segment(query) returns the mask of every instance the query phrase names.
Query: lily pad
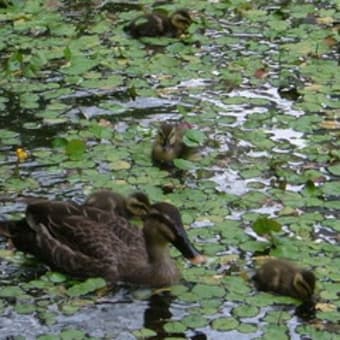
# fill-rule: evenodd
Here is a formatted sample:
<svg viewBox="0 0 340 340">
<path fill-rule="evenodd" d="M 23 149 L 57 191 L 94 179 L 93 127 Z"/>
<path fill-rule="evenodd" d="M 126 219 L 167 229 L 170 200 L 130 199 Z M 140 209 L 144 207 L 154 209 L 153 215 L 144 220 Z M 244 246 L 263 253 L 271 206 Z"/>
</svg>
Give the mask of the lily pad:
<svg viewBox="0 0 340 340">
<path fill-rule="evenodd" d="M 90 278 L 83 282 L 78 284 L 76 284 L 69 288 L 66 292 L 69 296 L 75 297 L 88 294 L 106 286 L 106 282 L 104 279 L 100 278 Z"/>
</svg>

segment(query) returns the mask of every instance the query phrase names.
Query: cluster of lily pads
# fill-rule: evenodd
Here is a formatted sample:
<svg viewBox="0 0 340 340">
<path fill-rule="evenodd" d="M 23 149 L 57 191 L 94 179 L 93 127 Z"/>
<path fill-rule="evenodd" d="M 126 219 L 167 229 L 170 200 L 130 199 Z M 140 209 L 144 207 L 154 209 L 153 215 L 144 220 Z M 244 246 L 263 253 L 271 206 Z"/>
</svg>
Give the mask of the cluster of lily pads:
<svg viewBox="0 0 340 340">
<path fill-rule="evenodd" d="M 71 1 L 11 1 L 4 2 L 7 7 L 0 9 L 0 157 L 1 216 L 16 218 L 22 215 L 25 206 L 17 201 L 22 195 L 82 201 L 93 190 L 104 187 L 126 194 L 136 189 L 144 191 L 154 201 L 170 201 L 180 208 L 190 237 L 212 261 L 205 267 L 188 267 L 181 262 L 184 282 L 159 295 L 166 317 L 125 328 L 137 338 L 164 336 L 193 337 L 205 334 L 209 338 L 225 336 L 273 337 L 288 338 L 293 335 L 330 339 L 336 334 L 339 284 L 338 260 L 340 171 L 339 124 L 339 77 L 337 57 L 339 18 L 336 1 L 294 1 L 276 2 L 237 0 L 224 1 L 182 0 L 160 6 L 170 13 L 180 6 L 194 10 L 195 22 L 189 27 L 189 34 L 180 38 L 143 38 L 135 41 L 122 28 L 144 10 L 139 5 L 123 2 Z M 1 242 L 0 319 L 15 322 L 26 316 L 38 319 L 42 327 L 33 334 L 43 339 L 92 338 L 91 330 L 65 326 L 59 317 L 80 315 L 84 309 L 89 313 L 101 295 L 104 283 L 101 279 L 79 282 L 58 273 L 49 272 L 32 258 L 9 249 Z M 293 316 L 296 301 L 291 298 L 256 292 L 248 279 L 255 267 L 254 257 L 268 255 L 290 259 L 313 269 L 318 279 L 316 291 L 320 298 L 316 318 L 310 322 L 297 321 Z M 196 158 L 174 162 L 183 173 L 177 177 L 152 165 L 150 155 L 152 142 L 160 121 L 184 119 L 207 137 Z M 153 309 L 150 294 L 139 290 L 130 293 L 131 309 L 146 300 Z M 155 8 L 153 1 L 141 1 L 146 12 Z M 201 143 L 201 135 L 195 134 L 187 143 Z M 110 330 L 97 337 L 110 337 Z"/>
</svg>

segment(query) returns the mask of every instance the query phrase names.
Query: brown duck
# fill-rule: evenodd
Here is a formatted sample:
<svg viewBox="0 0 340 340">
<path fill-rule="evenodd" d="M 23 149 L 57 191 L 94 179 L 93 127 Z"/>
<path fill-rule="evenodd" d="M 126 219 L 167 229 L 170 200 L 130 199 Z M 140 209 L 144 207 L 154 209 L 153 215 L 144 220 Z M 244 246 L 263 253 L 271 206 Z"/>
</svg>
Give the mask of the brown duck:
<svg viewBox="0 0 340 340">
<path fill-rule="evenodd" d="M 190 124 L 183 122 L 179 123 L 165 123 L 161 124 L 152 147 L 152 152 L 151 156 L 154 163 L 160 165 L 172 165 L 174 159 L 183 157 L 188 153 L 189 149 L 182 140 L 186 131 L 191 128 Z"/>
<path fill-rule="evenodd" d="M 155 11 L 150 14 L 143 15 L 136 18 L 128 25 L 123 29 L 135 38 L 144 37 L 154 37 L 161 36 L 174 37 L 178 37 L 186 31 L 193 21 L 188 11 L 184 9 L 174 11 L 169 17 L 164 13 L 160 11 Z"/>
<path fill-rule="evenodd" d="M 40 200 L 27 206 L 25 216 L 22 220 L 14 221 L 0 222 L 0 232 L 10 238 L 15 247 L 19 250 L 32 254 L 55 269 L 80 278 L 97 277 L 104 277 L 108 283 L 113 284 L 123 282 L 158 287 L 173 284 L 179 280 L 180 274 L 169 253 L 169 243 L 173 244 L 183 255 L 193 263 L 199 263 L 204 262 L 204 258 L 191 244 L 183 227 L 179 211 L 173 205 L 166 203 L 158 203 L 151 206 L 148 214 L 143 217 L 143 230 L 131 224 L 125 219 L 112 212 L 107 212 L 91 206 L 80 206 L 74 203 L 54 201 Z"/>
<path fill-rule="evenodd" d="M 307 301 L 311 299 L 313 295 L 316 281 L 314 274 L 311 271 L 297 267 L 296 265 L 288 261 L 279 259 L 271 259 L 264 263 L 257 271 L 253 278 L 257 289 L 264 291 L 269 291 L 284 295 L 290 296 L 303 301 Z"/>
</svg>

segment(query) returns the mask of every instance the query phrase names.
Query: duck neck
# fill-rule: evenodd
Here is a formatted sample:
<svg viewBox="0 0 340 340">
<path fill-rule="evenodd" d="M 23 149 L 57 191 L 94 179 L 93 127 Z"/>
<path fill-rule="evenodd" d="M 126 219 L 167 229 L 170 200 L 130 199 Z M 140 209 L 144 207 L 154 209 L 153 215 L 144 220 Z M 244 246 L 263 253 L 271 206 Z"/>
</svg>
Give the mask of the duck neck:
<svg viewBox="0 0 340 340">
<path fill-rule="evenodd" d="M 144 280 L 146 284 L 153 286 L 165 286 L 174 283 L 178 280 L 180 275 L 175 263 L 171 258 L 169 251 L 168 242 L 164 238 L 159 235 L 152 232 L 147 232 L 144 227 L 145 250 L 146 249 L 148 258 L 147 259 L 147 263 L 145 267 L 140 276 L 140 278 Z"/>
<path fill-rule="evenodd" d="M 153 240 L 150 241 L 146 239 L 145 241 L 146 243 L 146 248 L 147 250 L 149 263 L 153 266 L 157 266 L 167 264 L 173 264 L 173 262 L 170 256 L 169 252 L 169 248 L 167 244 L 162 242 L 163 243 L 157 242 L 153 242 Z"/>
</svg>

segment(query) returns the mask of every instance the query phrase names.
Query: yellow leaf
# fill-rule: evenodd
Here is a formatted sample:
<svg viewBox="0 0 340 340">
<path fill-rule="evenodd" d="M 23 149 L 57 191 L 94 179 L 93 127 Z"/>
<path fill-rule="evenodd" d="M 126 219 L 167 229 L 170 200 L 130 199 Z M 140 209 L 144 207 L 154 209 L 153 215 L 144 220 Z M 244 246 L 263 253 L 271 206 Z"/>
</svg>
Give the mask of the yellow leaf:
<svg viewBox="0 0 340 340">
<path fill-rule="evenodd" d="M 334 20 L 334 18 L 330 17 L 323 17 L 321 18 L 317 18 L 316 21 L 318 24 L 330 25 L 333 24 Z"/>
<path fill-rule="evenodd" d="M 331 304 L 323 303 L 317 303 L 316 305 L 316 309 L 321 311 L 324 312 L 331 312 L 336 310 L 336 306 Z"/>
<path fill-rule="evenodd" d="M 24 161 L 29 157 L 29 153 L 23 148 L 17 148 L 16 151 L 16 155 L 19 162 L 23 162 Z"/>
<path fill-rule="evenodd" d="M 113 170 L 126 170 L 131 168 L 131 164 L 129 162 L 122 160 L 118 161 L 117 161 L 113 163 L 111 163 L 110 168 Z"/>
<path fill-rule="evenodd" d="M 320 127 L 326 129 L 339 129 L 340 127 L 340 122 L 336 121 L 328 120 L 326 120 L 320 123 Z"/>
</svg>

